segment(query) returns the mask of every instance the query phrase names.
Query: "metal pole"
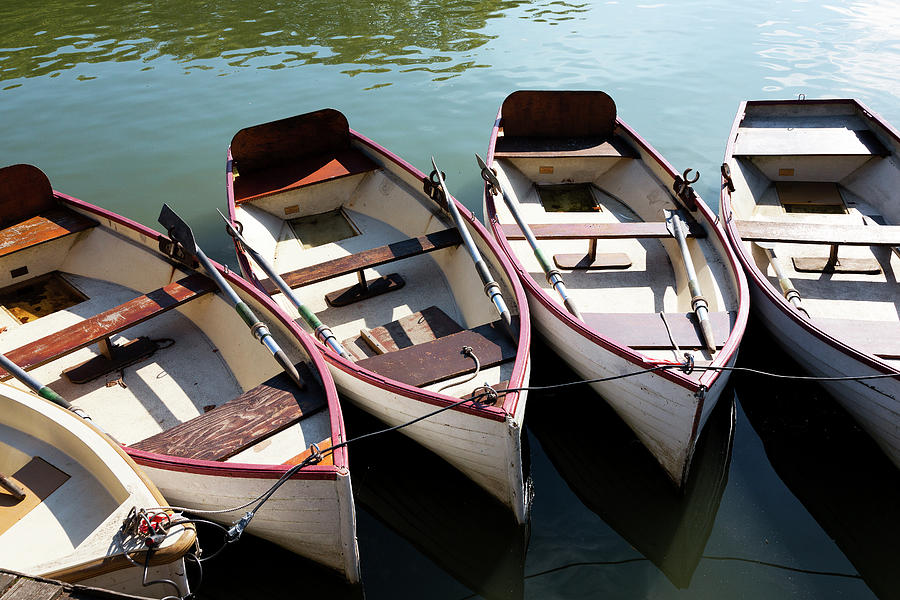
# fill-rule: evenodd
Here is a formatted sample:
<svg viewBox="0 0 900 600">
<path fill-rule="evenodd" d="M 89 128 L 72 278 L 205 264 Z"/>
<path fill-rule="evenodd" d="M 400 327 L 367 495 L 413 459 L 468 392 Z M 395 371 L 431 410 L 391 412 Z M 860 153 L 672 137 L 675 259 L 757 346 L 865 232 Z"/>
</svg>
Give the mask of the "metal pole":
<svg viewBox="0 0 900 600">
<path fill-rule="evenodd" d="M 482 170 L 482 177 L 488 184 L 491 194 L 495 195 L 500 193 L 509 210 L 532 249 L 534 255 L 546 275 L 548 283 L 552 285 L 559 295 L 568 311 L 579 320 L 583 319 L 573 299 L 568 296 L 567 289 L 560 272 L 554 267 L 549 262 L 539 246 L 537 240 L 528 224 L 523 218 L 514 202 L 501 185 L 496 175 L 486 164 L 477 153 L 476 156 L 477 161 Z"/>
<path fill-rule="evenodd" d="M 710 352 L 714 353 L 716 349 L 715 339 L 708 315 L 708 304 L 702 293 L 687 243 L 686 236 L 681 219 L 675 211 L 671 211 L 667 219 L 671 232 L 676 240 L 682 256 L 682 260 L 687 273 L 692 307 L 700 324 L 705 343 Z"/>
<path fill-rule="evenodd" d="M 448 210 L 462 238 L 464 244 L 475 265 L 477 271 L 484 285 L 485 293 L 492 301 L 507 327 L 513 339 L 517 338 L 512 327 L 511 315 L 503 297 L 498 283 L 494 281 L 475 244 L 447 188 L 442 174 L 432 156 L 432 163 L 440 186 L 444 193 Z"/>
<path fill-rule="evenodd" d="M 350 355 L 336 338 L 330 328 L 322 323 L 314 312 L 303 304 L 273 266 L 254 249 L 249 244 L 220 210 L 219 215 L 225 220 L 227 232 L 244 248 L 258 266 L 262 269 L 278 288 L 295 306 L 301 316 L 323 342 L 344 358 L 351 359 Z"/>
<path fill-rule="evenodd" d="M 272 336 L 266 324 L 257 319 L 251 308 L 239 297 L 195 242 L 191 229 L 168 205 L 164 203 L 158 220 L 167 230 L 171 238 L 183 246 L 186 252 L 193 254 L 207 273 L 234 307 L 236 311 L 250 329 L 254 337 L 268 349 L 276 360 L 295 383 L 302 390 L 307 387 L 294 366 Z"/>
<path fill-rule="evenodd" d="M 85 419 L 90 420 L 90 416 L 86 412 L 79 408 L 75 407 L 50 388 L 41 383 L 4 355 L 0 353 L 0 366 L 18 380 L 43 398 L 53 402 L 61 407 L 71 411 L 76 414 Z"/>
</svg>

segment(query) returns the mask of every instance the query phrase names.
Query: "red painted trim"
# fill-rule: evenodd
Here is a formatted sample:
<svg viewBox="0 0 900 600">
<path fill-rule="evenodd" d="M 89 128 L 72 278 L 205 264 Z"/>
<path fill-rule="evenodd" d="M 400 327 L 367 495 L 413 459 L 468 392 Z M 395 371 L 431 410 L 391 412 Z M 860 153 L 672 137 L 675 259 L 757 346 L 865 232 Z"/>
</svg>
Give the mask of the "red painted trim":
<svg viewBox="0 0 900 600">
<path fill-rule="evenodd" d="M 748 253 L 734 223 L 734 215 L 731 204 L 731 194 L 726 187 L 723 176 L 720 197 L 720 215 L 732 247 L 736 250 L 739 259 L 750 281 L 758 291 L 762 293 L 772 305 L 786 315 L 800 328 L 817 339 L 857 361 L 879 372 L 887 374 L 895 373 L 900 375 L 900 370 L 870 355 L 864 353 L 825 332 L 797 314 L 796 310 L 757 267 L 755 262 Z M 852 104 L 869 123 L 870 129 L 873 123 L 879 126 L 900 145 L 900 132 L 856 99 L 824 99 L 820 100 L 783 100 L 741 101 L 727 141 L 724 160 L 726 164 L 733 156 L 735 138 L 741 123 L 745 117 L 748 106 L 761 105 L 773 106 L 799 104 Z"/>
<path fill-rule="evenodd" d="M 268 296 L 230 270 L 215 262 L 211 261 L 231 285 L 243 291 L 256 301 L 295 335 L 320 376 L 325 391 L 330 414 L 332 445 L 346 440 L 346 434 L 336 388 L 330 373 L 320 354 L 312 349 L 314 343 L 309 335 L 304 331 Z M 160 468 L 190 472 L 217 474 L 223 469 L 228 472 L 243 472 L 247 475 L 228 475 L 254 477 L 255 472 L 270 472 L 283 474 L 289 467 L 278 465 L 248 465 L 207 461 L 199 461 L 141 451 L 125 446 L 126 451 L 139 463 L 146 464 L 152 463 Z M 164 235 L 150 228 L 115 213 L 59 192 L 53 191 L 57 198 L 72 207 L 131 229 L 153 240 L 168 239 Z M 347 468 L 348 460 L 346 446 L 333 450 L 334 466 L 317 466 L 303 469 L 291 478 L 304 479 L 307 472 L 334 471 Z M 320 473 L 312 478 L 323 478 Z"/>
<path fill-rule="evenodd" d="M 542 304 L 554 317 L 578 334 L 608 351 L 631 362 L 638 368 L 649 368 L 657 366 L 658 362 L 597 333 L 575 318 L 549 296 L 519 261 L 505 237 L 498 219 L 494 199 L 485 184 L 485 204 L 489 223 L 496 239 L 509 260 L 513 263 L 524 285 L 538 302 Z M 702 198 L 698 203 L 698 208 L 708 230 L 719 239 L 737 286 L 738 312 L 734 326 L 725 344 L 712 361 L 712 366 L 725 366 L 733 359 L 745 331 L 749 313 L 749 293 L 746 281 L 736 256 L 730 247 L 724 232 Z M 669 380 L 691 392 L 697 392 L 702 384 L 710 390 L 721 375 L 721 371 L 701 371 L 699 377 L 692 377 L 675 370 L 665 370 L 653 374 Z M 659 164 L 674 178 L 679 173 L 647 142 L 617 117 L 617 127 L 626 133 L 631 140 Z M 486 162 L 490 167 L 493 163 L 494 153 L 502 116 L 502 106 L 492 128 Z"/>
<path fill-rule="evenodd" d="M 519 310 L 520 332 L 516 358 L 510 380 L 510 387 L 522 387 L 525 383 L 525 378 L 530 357 L 531 323 L 527 299 L 513 266 L 484 227 L 471 212 L 454 198 L 460 213 L 490 249 L 512 284 Z M 316 346 L 329 364 L 367 384 L 388 392 L 400 395 L 412 400 L 432 405 L 439 408 L 458 402 L 458 398 L 421 389 L 384 377 L 366 369 L 360 368 L 353 362 L 343 358 L 328 347 L 317 343 Z M 507 415 L 514 415 L 522 394 L 516 393 L 505 394 L 501 407 L 484 406 L 474 403 L 461 405 L 451 410 L 499 422 L 505 421 Z M 350 129 L 351 139 L 373 151 L 376 156 L 376 162 L 392 163 L 420 181 L 426 175 L 415 167 L 375 142 Z M 230 148 L 227 155 L 226 176 L 227 196 L 229 215 L 234 221 L 235 211 L 233 188 L 233 175 L 231 171 L 231 154 Z M 252 274 L 248 258 L 236 247 L 241 267 L 245 274 Z M 259 281 L 253 276 L 254 283 L 259 287 Z"/>
</svg>

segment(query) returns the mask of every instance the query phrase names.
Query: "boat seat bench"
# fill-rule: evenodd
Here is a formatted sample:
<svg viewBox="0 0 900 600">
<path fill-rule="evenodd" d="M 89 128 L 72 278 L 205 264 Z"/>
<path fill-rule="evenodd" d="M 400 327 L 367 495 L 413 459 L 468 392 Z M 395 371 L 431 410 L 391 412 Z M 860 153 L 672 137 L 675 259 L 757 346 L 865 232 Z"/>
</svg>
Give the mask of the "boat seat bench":
<svg viewBox="0 0 900 600">
<path fill-rule="evenodd" d="M 198 460 L 223 461 L 239 452 L 319 411 L 327 405 L 326 395 L 305 363 L 298 363 L 296 367 L 307 388 L 301 391 L 285 373 L 281 373 L 225 403 L 207 412 L 130 446 L 134 449 Z"/>
<path fill-rule="evenodd" d="M 292 288 L 305 286 L 353 273 L 359 273 L 362 285 L 366 285 L 361 273 L 366 269 L 442 249 L 457 246 L 463 242 L 459 233 L 455 228 L 440 231 L 370 249 L 281 274 L 285 282 Z M 259 281 L 265 291 L 271 295 L 279 292 L 278 287 L 269 279 Z"/>
<path fill-rule="evenodd" d="M 60 206 L 43 211 L 27 219 L 0 229 L 0 257 L 7 256 L 28 248 L 65 237 L 91 228 L 97 225 L 96 221 L 67 208 Z"/>
<path fill-rule="evenodd" d="M 456 377 L 472 371 L 474 367 L 474 361 L 463 353 L 462 349 L 466 346 L 471 347 L 478 358 L 482 369 L 513 360 L 516 356 L 516 347 L 501 328 L 489 324 L 454 333 L 425 342 L 357 361 L 356 365 L 403 383 L 416 387 L 421 387 Z"/>
<path fill-rule="evenodd" d="M 348 148 L 331 153 L 301 158 L 287 164 L 240 174 L 234 181 L 235 202 L 239 204 L 272 195 L 309 186 L 314 184 L 365 173 L 376 170 L 378 166 L 363 153 L 354 149 Z"/>
<path fill-rule="evenodd" d="M 669 331 L 677 346 L 683 349 L 693 349 L 706 348 L 694 313 L 682 313 L 666 312 L 665 323 L 659 313 L 583 313 L 584 322 L 597 333 L 618 343 L 636 349 L 674 349 L 673 344 L 669 337 Z M 723 311 L 717 312 L 709 311 L 709 317 L 717 347 L 722 347 L 728 339 L 736 313 Z"/>
<path fill-rule="evenodd" d="M 5 353 L 8 358 L 25 370 L 30 370 L 96 343 L 100 343 L 102 351 L 112 336 L 207 293 L 216 290 L 215 282 L 203 275 L 193 274 L 146 294 L 47 336 Z M 0 368 L 0 380 L 10 379 L 10 374 Z"/>
<path fill-rule="evenodd" d="M 640 222 L 624 223 L 570 223 L 548 224 L 531 224 L 530 226 L 536 238 L 542 240 L 614 239 L 641 239 L 664 238 L 672 237 L 666 226 L 666 222 Z M 506 238 L 512 240 L 525 240 L 524 235 L 517 224 L 503 224 L 502 229 Z M 688 237 L 701 238 L 706 237 L 706 231 L 696 223 L 689 223 Z"/>
<path fill-rule="evenodd" d="M 744 220 L 736 220 L 735 224 L 742 239 L 746 241 L 834 245 L 879 246 L 900 246 L 900 226 L 882 225 L 863 226 L 833 225 L 816 223 Z"/>
<path fill-rule="evenodd" d="M 621 269 L 630 267 L 632 262 L 626 253 L 597 253 L 597 243 L 598 239 L 655 239 L 672 237 L 664 222 L 643 222 L 617 223 L 581 223 L 535 224 L 530 226 L 535 237 L 540 240 L 572 240 L 589 239 L 589 246 L 587 254 L 556 254 L 553 258 L 557 267 L 563 269 Z M 524 235 L 517 224 L 502 224 L 504 236 L 510 240 L 525 240 Z M 688 237 L 701 238 L 706 236 L 705 230 L 694 222 L 689 223 Z"/>
</svg>

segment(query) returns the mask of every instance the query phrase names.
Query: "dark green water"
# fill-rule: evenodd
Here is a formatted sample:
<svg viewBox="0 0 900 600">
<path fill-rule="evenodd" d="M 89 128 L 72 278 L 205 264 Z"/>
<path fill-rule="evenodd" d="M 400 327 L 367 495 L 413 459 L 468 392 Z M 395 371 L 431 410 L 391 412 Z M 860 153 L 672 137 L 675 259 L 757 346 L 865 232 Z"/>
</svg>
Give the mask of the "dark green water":
<svg viewBox="0 0 900 600">
<path fill-rule="evenodd" d="M 424 169 L 435 155 L 456 195 L 480 214 L 480 180 L 471 155 L 484 152 L 496 109 L 508 93 L 520 88 L 604 89 L 617 101 L 619 113 L 679 169 L 696 168 L 704 175 L 695 187 L 711 206 L 717 204 L 718 169 L 734 113 L 741 99 L 855 96 L 900 126 L 900 11 L 894 2 L 835 0 L 829 4 L 801 1 L 644 3 L 540 1 L 280 2 L 48 2 L 0 4 L 0 166 L 25 161 L 40 166 L 60 190 L 153 226 L 164 200 L 190 220 L 202 244 L 213 257 L 237 267 L 213 208 L 224 206 L 224 161 L 227 142 L 242 127 L 328 106 L 344 111 L 353 127 Z M 517 530 L 485 495 L 420 449 L 396 436 L 370 445 L 350 455 L 359 508 L 359 540 L 366 598 L 464 598 L 475 596 L 514 598 L 900 598 L 900 486 L 897 473 L 816 387 L 778 385 L 749 377 L 736 377 L 734 435 L 727 403 L 709 428 L 702 461 L 683 499 L 673 495 L 643 451 L 593 393 L 531 394 L 527 418 L 535 493 L 530 531 Z M 355 595 L 330 576 L 258 540 L 246 539 L 207 566 L 202 592 L 209 599 Z M 797 372 L 762 335 L 752 335 L 742 350 L 742 364 Z M 545 383 L 559 380 L 563 369 L 537 346 L 534 379 Z M 353 412 L 347 417 L 351 435 L 373 426 Z M 577 409 L 579 422 L 560 421 L 555 406 Z"/>
</svg>

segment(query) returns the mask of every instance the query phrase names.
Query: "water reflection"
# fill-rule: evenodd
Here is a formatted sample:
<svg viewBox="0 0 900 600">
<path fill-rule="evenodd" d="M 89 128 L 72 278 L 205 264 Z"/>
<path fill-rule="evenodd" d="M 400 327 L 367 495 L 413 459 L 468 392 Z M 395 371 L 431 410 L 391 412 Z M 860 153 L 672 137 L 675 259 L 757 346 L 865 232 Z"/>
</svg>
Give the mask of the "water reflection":
<svg viewBox="0 0 900 600">
<path fill-rule="evenodd" d="M 657 566 L 677 588 L 687 588 L 704 552 L 727 483 L 735 428 L 735 406 L 731 392 L 723 394 L 710 417 L 696 448 L 689 479 L 683 491 L 676 490 L 658 464 L 627 427 L 598 395 L 566 391 L 558 393 L 542 393 L 540 399 L 529 398 L 527 425 L 538 439 L 545 453 L 572 490 L 587 507 L 599 516 L 634 548 Z M 558 410 L 565 403 L 566 411 Z"/>
<path fill-rule="evenodd" d="M 34 4 L 27 10 L 8 2 L 0 11 L 4 31 L 0 53 L 0 81 L 26 77 L 56 76 L 70 68 L 85 72 L 78 79 L 91 79 L 97 75 L 86 65 L 105 62 L 139 61 L 149 70 L 158 58 L 169 57 L 183 64 L 185 69 L 211 69 L 225 75 L 238 68 L 280 69 L 311 64 L 347 65 L 342 72 L 352 77 L 364 73 L 428 71 L 434 80 L 448 79 L 470 68 L 485 67 L 472 52 L 494 37 L 486 22 L 523 3 L 515 0 L 448 0 L 440 3 L 412 1 L 377 2 L 309 0 L 300 3 L 277 0 L 249 3 L 236 0 L 194 4 L 169 0 L 126 2 L 101 0 L 89 5 L 56 0 Z M 568 12 L 583 10 L 583 6 L 550 1 L 538 14 L 541 18 L 560 20 Z"/>
<path fill-rule="evenodd" d="M 856 95 L 863 91 L 879 90 L 900 97 L 896 74 L 900 68 L 900 46 L 897 42 L 896 32 L 900 22 L 900 13 L 894 0 L 876 0 L 863 2 L 842 2 L 824 5 L 824 14 L 817 5 L 800 1 L 790 2 L 790 9 L 775 13 L 776 19 L 768 18 L 759 25 L 762 49 L 757 54 L 764 59 L 762 66 L 776 72 L 766 78 L 772 83 L 765 87 L 765 91 L 777 91 L 790 88 L 814 94 L 816 89 L 833 90 L 837 85 L 843 87 L 844 95 Z"/>
<path fill-rule="evenodd" d="M 480 596 L 492 600 L 520 600 L 524 593 L 524 567 L 528 538 L 528 528 L 517 525 L 509 510 L 445 462 L 403 435 L 392 433 L 380 437 L 353 453 L 352 472 L 355 498 L 358 504 L 410 543 L 452 577 Z M 344 410 L 350 437 L 384 427 L 371 417 L 351 407 Z M 366 577 L 366 556 L 362 557 L 364 582 Z M 402 582 L 393 582 L 398 590 L 403 587 Z M 397 596 L 406 596 L 398 591 Z"/>
<path fill-rule="evenodd" d="M 766 455 L 777 474 L 854 566 L 870 589 L 882 600 L 900 598 L 900 572 L 897 568 L 897 541 L 900 537 L 900 474 L 867 434 L 855 425 L 847 413 L 817 385 L 806 382 L 781 382 L 776 386 L 766 387 L 766 394 L 750 392 L 740 394 L 741 407 L 763 443 Z M 744 338 L 742 352 L 744 366 L 776 370 L 783 373 L 797 373 L 801 370 L 764 334 L 756 332 Z M 759 386 L 748 386 L 744 390 L 760 390 Z"/>
</svg>

